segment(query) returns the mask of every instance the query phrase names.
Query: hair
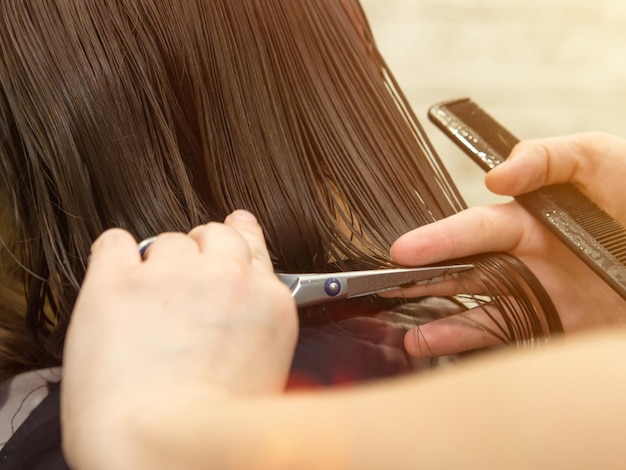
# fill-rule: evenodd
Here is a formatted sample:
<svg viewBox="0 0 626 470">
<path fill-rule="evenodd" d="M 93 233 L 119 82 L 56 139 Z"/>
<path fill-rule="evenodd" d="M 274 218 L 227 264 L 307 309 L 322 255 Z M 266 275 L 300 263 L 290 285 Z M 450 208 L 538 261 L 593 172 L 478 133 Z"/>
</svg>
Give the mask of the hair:
<svg viewBox="0 0 626 470">
<path fill-rule="evenodd" d="M 374 44 L 366 19 L 356 0 L 119 0 L 111 3 L 98 0 L 0 1 L 0 183 L 8 201 L 2 260 L 13 267 L 5 274 L 26 296 L 20 308 L 3 306 L 6 316 L 19 316 L 38 365 L 59 363 L 65 331 L 85 271 L 90 245 L 103 230 L 115 226 L 129 230 L 138 240 L 166 231 L 185 231 L 210 220 L 221 220 L 235 208 L 248 209 L 260 219 L 276 270 L 298 272 L 389 266 L 389 246 L 401 233 L 462 210 L 465 204 Z M 502 339 L 513 342 L 561 330 L 557 314 L 540 284 L 521 262 L 503 253 L 474 257 L 476 283 L 486 287 L 502 316 Z M 17 367 L 7 354 L 0 361 Z"/>
</svg>

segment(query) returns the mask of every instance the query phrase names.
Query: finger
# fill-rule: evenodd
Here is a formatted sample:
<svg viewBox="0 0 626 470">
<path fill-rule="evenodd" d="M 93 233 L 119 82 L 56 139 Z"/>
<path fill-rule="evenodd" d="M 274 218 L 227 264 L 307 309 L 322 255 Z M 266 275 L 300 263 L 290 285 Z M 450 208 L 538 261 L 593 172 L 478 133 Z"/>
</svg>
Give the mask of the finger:
<svg viewBox="0 0 626 470">
<path fill-rule="evenodd" d="M 522 236 L 522 225 L 519 217 L 530 217 L 515 202 L 491 206 L 471 208 L 449 217 L 406 233 L 397 239 L 391 247 L 391 256 L 394 261 L 403 265 L 419 266 L 481 253 L 500 251 L 510 251 L 518 244 Z"/>
<path fill-rule="evenodd" d="M 99 273 L 103 273 L 118 272 L 141 263 L 141 257 L 137 249 L 137 243 L 130 233 L 122 229 L 114 228 L 106 231 L 101 234 L 91 247 L 91 251 L 87 275 L 92 277 Z"/>
<path fill-rule="evenodd" d="M 201 254 L 212 262 L 217 264 L 228 261 L 241 261 L 248 265 L 252 260 L 252 255 L 251 250 L 245 238 L 235 229 L 224 224 L 215 222 L 210 223 L 196 227 L 189 232 L 188 238 L 195 241 Z"/>
<path fill-rule="evenodd" d="M 450 317 L 437 320 L 413 328 L 406 333 L 404 341 L 405 348 L 409 354 L 415 357 L 430 357 L 450 355 L 501 344 L 506 341 L 501 327 L 495 320 L 487 306 L 473 308 L 465 312 Z"/>
<path fill-rule="evenodd" d="M 534 190 L 547 185 L 563 183 L 569 183 L 586 185 L 592 179 L 603 160 L 615 147 L 624 145 L 623 140 L 607 134 L 590 132 L 567 136 L 524 141 L 520 143 L 515 147 L 506 161 L 489 172 L 485 181 L 489 189 L 497 194 L 512 195 L 517 195 Z"/>
<path fill-rule="evenodd" d="M 225 219 L 225 224 L 237 230 L 244 238 L 247 242 L 252 256 L 252 263 L 264 271 L 273 273 L 273 268 L 269 253 L 266 245 L 262 229 L 257 220 L 251 213 L 241 210 L 236 210 Z"/>
<path fill-rule="evenodd" d="M 184 234 L 176 232 L 166 232 L 154 237 L 147 247 L 141 251 L 138 244 L 134 248 L 143 255 L 143 259 L 147 261 L 160 261 L 175 260 L 187 255 L 199 254 L 199 247 L 194 241 Z"/>
</svg>

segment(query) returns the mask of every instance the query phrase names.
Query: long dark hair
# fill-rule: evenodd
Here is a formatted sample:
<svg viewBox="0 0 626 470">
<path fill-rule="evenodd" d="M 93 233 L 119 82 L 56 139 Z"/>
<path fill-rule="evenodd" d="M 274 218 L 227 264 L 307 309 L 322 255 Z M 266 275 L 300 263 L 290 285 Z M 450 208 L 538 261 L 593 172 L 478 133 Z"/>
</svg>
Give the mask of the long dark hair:
<svg viewBox="0 0 626 470">
<path fill-rule="evenodd" d="M 236 207 L 250 210 L 261 220 L 276 269 L 287 271 L 321 271 L 349 266 L 367 268 L 389 265 L 388 249 L 397 236 L 413 228 L 460 211 L 464 203 L 376 48 L 363 13 L 355 0 L 115 0 L 52 0 L 48 1 L 4 0 L 0 3 L 0 166 L 2 186 L 9 200 L 8 220 L 13 235 L 4 237 L 5 257 L 20 266 L 27 303 L 25 318 L 29 334 L 50 353 L 41 363 L 58 363 L 69 317 L 85 271 L 90 244 L 106 227 L 121 226 L 141 239 L 169 230 L 186 231 L 209 220 L 221 220 Z M 559 330 L 558 317 L 538 282 L 520 262 L 502 254 L 475 257 L 476 272 L 503 313 L 503 339 L 514 341 Z"/>
</svg>

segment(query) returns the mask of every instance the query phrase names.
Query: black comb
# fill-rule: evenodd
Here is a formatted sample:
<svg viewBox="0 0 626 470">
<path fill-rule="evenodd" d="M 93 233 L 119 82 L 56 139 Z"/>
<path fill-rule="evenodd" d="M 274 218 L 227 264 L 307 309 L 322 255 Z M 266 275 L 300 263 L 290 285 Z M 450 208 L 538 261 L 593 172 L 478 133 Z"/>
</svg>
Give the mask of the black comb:
<svg viewBox="0 0 626 470">
<path fill-rule="evenodd" d="M 516 197 L 519 203 L 546 226 L 621 296 L 626 300 L 626 229 L 619 223 L 571 184 L 558 184 L 545 187 Z M 442 102 L 432 106 L 428 113 L 430 120 L 450 138 L 484 170 L 488 171 L 504 161 L 519 140 L 487 113 L 469 98 Z"/>
</svg>

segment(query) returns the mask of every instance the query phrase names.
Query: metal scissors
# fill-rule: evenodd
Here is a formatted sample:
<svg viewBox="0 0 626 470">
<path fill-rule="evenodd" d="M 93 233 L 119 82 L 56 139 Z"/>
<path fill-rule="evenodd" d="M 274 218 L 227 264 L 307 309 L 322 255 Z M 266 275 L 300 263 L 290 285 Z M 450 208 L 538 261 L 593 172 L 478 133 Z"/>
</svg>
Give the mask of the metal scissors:
<svg viewBox="0 0 626 470">
<path fill-rule="evenodd" d="M 299 274 L 277 273 L 278 278 L 289 287 L 298 307 L 309 306 L 344 299 L 354 298 L 397 289 L 403 287 L 437 282 L 457 277 L 457 273 L 475 268 L 470 263 L 444 266 L 369 270 L 326 273 L 319 274 L 315 273 Z M 138 246 L 139 252 L 143 257 L 148 247 L 157 237 L 151 237 L 140 242 Z"/>
<path fill-rule="evenodd" d="M 427 267 L 390 269 L 384 269 L 316 274 L 289 274 L 281 273 L 277 274 L 278 278 L 289 287 L 298 307 L 308 306 L 325 303 L 337 300 L 354 298 L 415 285 L 419 285 L 441 281 L 457 277 L 457 273 L 475 268 L 470 264 Z"/>
</svg>

